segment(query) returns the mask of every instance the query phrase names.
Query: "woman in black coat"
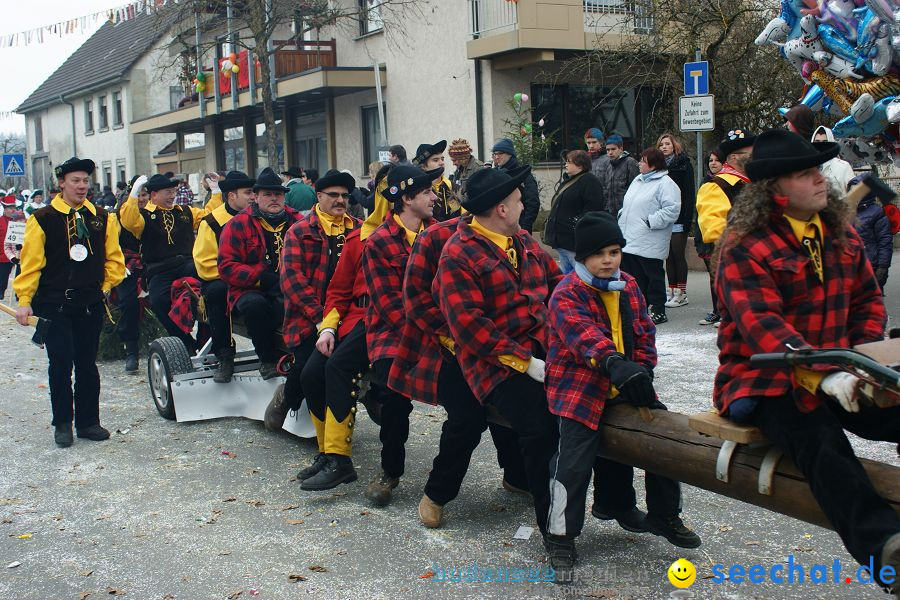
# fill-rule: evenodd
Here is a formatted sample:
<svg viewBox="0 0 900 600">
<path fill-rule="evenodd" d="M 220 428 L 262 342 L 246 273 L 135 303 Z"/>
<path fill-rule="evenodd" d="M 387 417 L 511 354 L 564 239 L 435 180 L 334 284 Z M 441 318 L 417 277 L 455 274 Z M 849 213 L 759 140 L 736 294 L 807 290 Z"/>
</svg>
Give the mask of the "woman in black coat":
<svg viewBox="0 0 900 600">
<path fill-rule="evenodd" d="M 694 211 L 696 200 L 696 192 L 693 169 L 689 158 L 684 152 L 680 142 L 672 133 L 665 133 L 658 138 L 657 147 L 665 157 L 669 176 L 678 186 L 681 192 L 681 211 L 673 227 L 668 258 L 666 262 L 666 270 L 668 278 L 668 286 L 666 307 L 679 307 L 688 304 L 686 289 L 688 267 L 685 255 L 686 244 L 694 217 Z"/>
<path fill-rule="evenodd" d="M 543 242 L 556 250 L 560 257 L 560 266 L 563 273 L 568 273 L 575 269 L 575 224 L 587 212 L 604 210 L 606 195 L 603 182 L 591 172 L 592 166 L 589 155 L 584 150 L 575 150 L 567 153 L 565 160 L 566 178 L 557 191 L 551 202 L 551 210 L 543 231 Z"/>
</svg>

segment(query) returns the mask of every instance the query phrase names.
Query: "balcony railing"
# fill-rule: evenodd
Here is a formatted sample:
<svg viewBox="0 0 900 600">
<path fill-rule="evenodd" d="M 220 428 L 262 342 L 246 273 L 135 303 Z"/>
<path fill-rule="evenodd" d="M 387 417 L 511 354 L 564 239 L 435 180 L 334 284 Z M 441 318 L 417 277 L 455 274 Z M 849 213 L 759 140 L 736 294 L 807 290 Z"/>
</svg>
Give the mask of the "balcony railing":
<svg viewBox="0 0 900 600">
<path fill-rule="evenodd" d="M 470 22 L 472 35 L 477 37 L 486 33 L 513 30 L 517 23 L 516 3 L 509 0 L 468 0 L 469 4 Z"/>
<path fill-rule="evenodd" d="M 629 29 L 636 34 L 650 34 L 653 29 L 653 16 L 647 16 L 644 2 L 632 0 L 584 0 L 584 11 L 585 31 L 591 33 L 602 33 L 603 31 Z"/>
</svg>

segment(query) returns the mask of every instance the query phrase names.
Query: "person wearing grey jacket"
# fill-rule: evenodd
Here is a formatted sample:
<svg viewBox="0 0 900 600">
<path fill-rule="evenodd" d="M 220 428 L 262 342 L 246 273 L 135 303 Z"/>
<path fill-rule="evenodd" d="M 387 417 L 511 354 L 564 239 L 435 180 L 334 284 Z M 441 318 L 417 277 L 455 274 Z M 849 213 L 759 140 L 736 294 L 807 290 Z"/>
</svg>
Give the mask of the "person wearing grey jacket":
<svg viewBox="0 0 900 600">
<path fill-rule="evenodd" d="M 625 195 L 622 207 L 618 214 L 618 222 L 626 240 L 621 268 L 635 278 L 646 299 L 651 318 L 657 324 L 666 322 L 665 301 L 666 303 L 664 261 L 668 255 L 672 228 L 679 215 L 681 207 L 681 193 L 676 183 L 668 175 L 664 154 L 656 148 L 648 148 L 642 152 L 639 167 L 640 174 L 633 180 Z"/>
<path fill-rule="evenodd" d="M 630 185 L 639 173 L 638 163 L 628 152 L 623 149 L 624 142 L 622 136 L 614 134 L 609 136 L 606 142 L 606 147 L 608 159 L 604 182 L 607 195 L 607 209 L 613 216 L 617 215 L 623 204 L 623 200 Z"/>
</svg>

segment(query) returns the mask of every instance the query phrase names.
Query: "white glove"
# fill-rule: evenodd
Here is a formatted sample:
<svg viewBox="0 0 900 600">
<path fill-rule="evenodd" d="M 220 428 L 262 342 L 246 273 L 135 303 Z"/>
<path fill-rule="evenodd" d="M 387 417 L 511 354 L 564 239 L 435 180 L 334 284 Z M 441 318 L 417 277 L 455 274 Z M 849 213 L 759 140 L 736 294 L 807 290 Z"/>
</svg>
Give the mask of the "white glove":
<svg viewBox="0 0 900 600">
<path fill-rule="evenodd" d="M 218 180 L 210 177 L 206 177 L 206 182 L 212 194 L 216 194 L 220 193 L 220 189 L 219 185 Z"/>
<path fill-rule="evenodd" d="M 545 379 L 545 361 L 535 357 L 532 357 L 527 367 L 526 374 L 537 382 L 544 383 Z"/>
<path fill-rule="evenodd" d="M 838 371 L 827 376 L 823 379 L 820 385 L 822 392 L 838 401 L 838 402 L 845 411 L 852 413 L 856 413 L 860 410 L 857 398 L 857 391 L 861 380 L 853 374 L 843 371 Z"/>
<path fill-rule="evenodd" d="M 146 175 L 141 175 L 135 180 L 129 193 L 129 197 L 137 199 L 140 197 L 141 191 L 144 185 L 147 183 L 148 179 Z"/>
</svg>

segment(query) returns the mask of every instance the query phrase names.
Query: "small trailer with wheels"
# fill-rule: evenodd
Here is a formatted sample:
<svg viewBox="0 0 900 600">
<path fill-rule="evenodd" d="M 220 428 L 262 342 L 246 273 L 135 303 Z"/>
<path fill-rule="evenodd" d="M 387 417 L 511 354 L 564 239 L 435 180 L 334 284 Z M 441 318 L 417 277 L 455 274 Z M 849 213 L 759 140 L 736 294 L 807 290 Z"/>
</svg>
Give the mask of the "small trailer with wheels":
<svg viewBox="0 0 900 600">
<path fill-rule="evenodd" d="M 227 417 L 242 417 L 262 421 L 265 410 L 278 386 L 284 383 L 283 375 L 266 381 L 258 374 L 259 360 L 253 349 L 236 352 L 234 375 L 229 383 L 214 383 L 213 378 L 218 362 L 212 351 L 212 342 L 208 340 L 195 356 L 190 356 L 183 342 L 178 337 L 163 337 L 153 341 L 149 347 L 147 370 L 150 393 L 157 410 L 162 417 L 180 422 L 196 421 Z M 315 437 L 315 430 L 304 401 L 300 409 L 288 413 L 283 426 L 284 430 L 303 438 Z M 235 330 L 240 329 L 240 324 L 234 323 Z M 235 331 L 238 336 L 246 333 Z"/>
</svg>

